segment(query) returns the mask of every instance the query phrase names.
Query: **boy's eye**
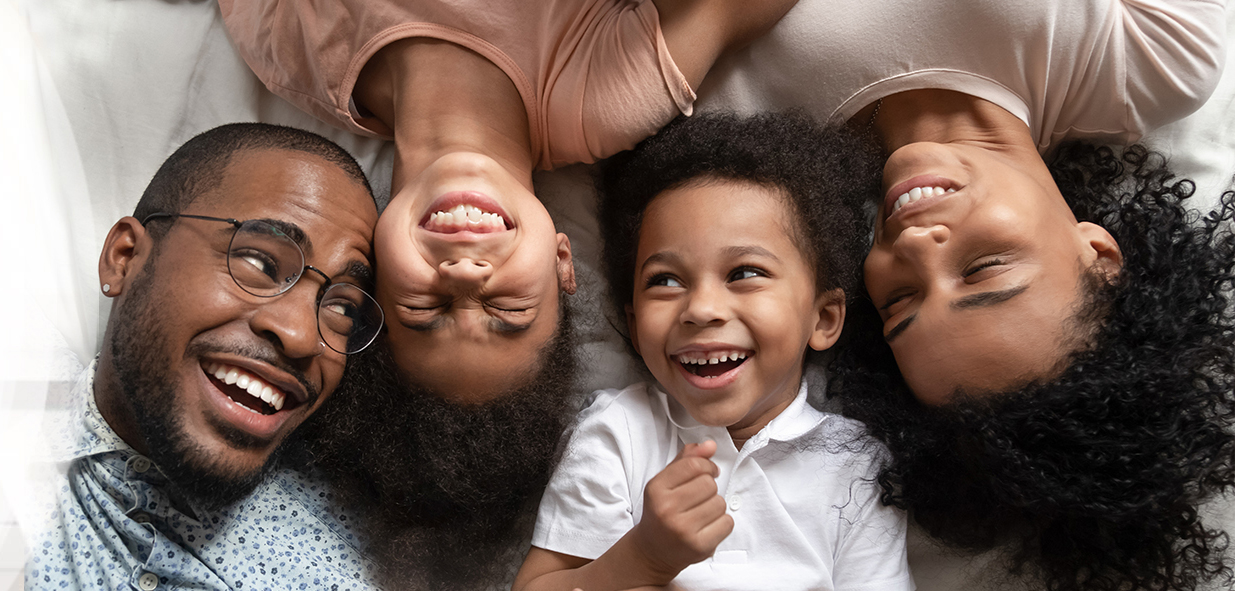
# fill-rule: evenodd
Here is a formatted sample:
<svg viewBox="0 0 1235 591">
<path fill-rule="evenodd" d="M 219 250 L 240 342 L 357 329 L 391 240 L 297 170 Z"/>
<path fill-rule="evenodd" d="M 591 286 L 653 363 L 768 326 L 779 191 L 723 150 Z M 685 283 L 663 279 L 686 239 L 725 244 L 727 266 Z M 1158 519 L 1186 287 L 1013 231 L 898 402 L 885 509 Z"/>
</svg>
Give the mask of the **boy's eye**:
<svg viewBox="0 0 1235 591">
<path fill-rule="evenodd" d="M 683 287 L 682 283 L 672 276 L 665 274 L 657 274 L 648 279 L 647 283 L 647 287 L 661 286 L 666 287 Z"/>
<path fill-rule="evenodd" d="M 760 269 L 752 267 L 740 267 L 731 272 L 728 279 L 730 281 L 735 281 L 757 277 L 766 277 L 767 273 Z"/>
</svg>

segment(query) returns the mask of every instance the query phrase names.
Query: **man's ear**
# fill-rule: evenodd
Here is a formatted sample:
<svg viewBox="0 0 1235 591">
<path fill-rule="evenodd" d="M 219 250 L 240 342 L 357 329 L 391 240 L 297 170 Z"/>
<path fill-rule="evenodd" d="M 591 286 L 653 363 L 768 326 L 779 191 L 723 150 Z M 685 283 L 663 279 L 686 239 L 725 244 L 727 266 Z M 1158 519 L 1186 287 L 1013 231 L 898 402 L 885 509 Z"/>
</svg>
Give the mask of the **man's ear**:
<svg viewBox="0 0 1235 591">
<path fill-rule="evenodd" d="M 625 308 L 627 324 L 628 336 L 632 345 L 636 352 L 641 355 L 639 348 L 637 336 L 636 319 L 633 306 L 632 304 L 627 304 Z"/>
<path fill-rule="evenodd" d="M 115 223 L 107 234 L 99 260 L 99 284 L 109 286 L 103 291 L 109 298 L 123 294 L 128 284 L 132 282 L 144 264 L 153 248 L 153 240 L 139 220 L 131 216 L 126 216 Z"/>
<path fill-rule="evenodd" d="M 567 235 L 563 233 L 557 233 L 557 273 L 560 289 L 568 294 L 574 294 L 577 288 L 573 263 L 570 241 Z"/>
<path fill-rule="evenodd" d="M 818 314 L 814 329 L 808 341 L 808 346 L 817 351 L 823 351 L 833 346 L 838 339 L 843 328 L 846 310 L 845 299 L 845 292 L 841 289 L 835 289 L 819 294 L 815 302 L 815 309 Z"/>
<path fill-rule="evenodd" d="M 1119 273 L 1123 265 L 1122 255 L 1118 244 L 1108 231 L 1101 226 L 1088 222 L 1078 222 L 1077 227 L 1085 246 L 1083 258 L 1086 268 L 1096 264 L 1106 276 L 1108 281 L 1114 279 Z"/>
</svg>

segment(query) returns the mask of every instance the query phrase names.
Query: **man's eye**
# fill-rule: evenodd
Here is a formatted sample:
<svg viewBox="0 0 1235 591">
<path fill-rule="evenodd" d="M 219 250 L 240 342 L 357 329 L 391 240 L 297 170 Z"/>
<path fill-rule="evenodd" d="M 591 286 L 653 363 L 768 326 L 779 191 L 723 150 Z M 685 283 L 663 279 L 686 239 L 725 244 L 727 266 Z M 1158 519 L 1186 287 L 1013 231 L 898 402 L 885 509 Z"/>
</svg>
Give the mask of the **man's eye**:
<svg viewBox="0 0 1235 591">
<path fill-rule="evenodd" d="M 735 281 L 757 277 L 765 277 L 769 275 L 763 270 L 758 268 L 745 266 L 747 267 L 739 267 L 731 272 L 728 279 L 730 281 Z"/>
<path fill-rule="evenodd" d="M 271 279 L 278 281 L 279 266 L 277 260 L 267 253 L 256 249 L 246 249 L 231 253 L 232 265 L 232 272 L 246 275 L 259 274 Z"/>
<path fill-rule="evenodd" d="M 679 288 L 684 286 L 677 278 L 667 274 L 657 274 L 648 279 L 647 283 L 647 287 L 663 286 L 664 287 Z"/>
</svg>

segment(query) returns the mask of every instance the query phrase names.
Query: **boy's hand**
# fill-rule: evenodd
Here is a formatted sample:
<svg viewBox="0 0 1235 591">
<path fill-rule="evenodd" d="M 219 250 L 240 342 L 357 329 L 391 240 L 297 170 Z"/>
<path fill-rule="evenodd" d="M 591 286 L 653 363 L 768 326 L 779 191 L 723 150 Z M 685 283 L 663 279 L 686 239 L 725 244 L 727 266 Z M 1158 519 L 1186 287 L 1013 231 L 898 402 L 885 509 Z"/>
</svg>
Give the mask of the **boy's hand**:
<svg viewBox="0 0 1235 591">
<path fill-rule="evenodd" d="M 734 521 L 725 511 L 726 503 L 719 495 L 715 479 L 719 473 L 717 466 L 709 460 L 716 450 L 715 441 L 707 441 L 701 444 L 687 444 L 674 461 L 649 481 L 645 489 L 642 519 L 632 531 L 638 541 L 635 545 L 648 568 L 667 583 L 683 569 L 712 555 L 719 543 L 733 531 Z"/>
</svg>

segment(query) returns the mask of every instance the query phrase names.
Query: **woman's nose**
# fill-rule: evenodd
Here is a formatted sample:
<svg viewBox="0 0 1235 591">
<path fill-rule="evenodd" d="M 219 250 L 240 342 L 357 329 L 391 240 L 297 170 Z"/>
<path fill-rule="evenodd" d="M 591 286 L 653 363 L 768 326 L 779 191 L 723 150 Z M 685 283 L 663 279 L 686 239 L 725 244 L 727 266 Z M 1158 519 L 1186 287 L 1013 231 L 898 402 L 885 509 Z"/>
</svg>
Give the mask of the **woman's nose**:
<svg viewBox="0 0 1235 591">
<path fill-rule="evenodd" d="M 949 240 L 951 232 L 946 226 L 940 225 L 918 227 L 910 227 L 901 232 L 894 244 L 894 251 L 897 257 L 904 259 L 918 266 L 926 266 Z"/>
</svg>

